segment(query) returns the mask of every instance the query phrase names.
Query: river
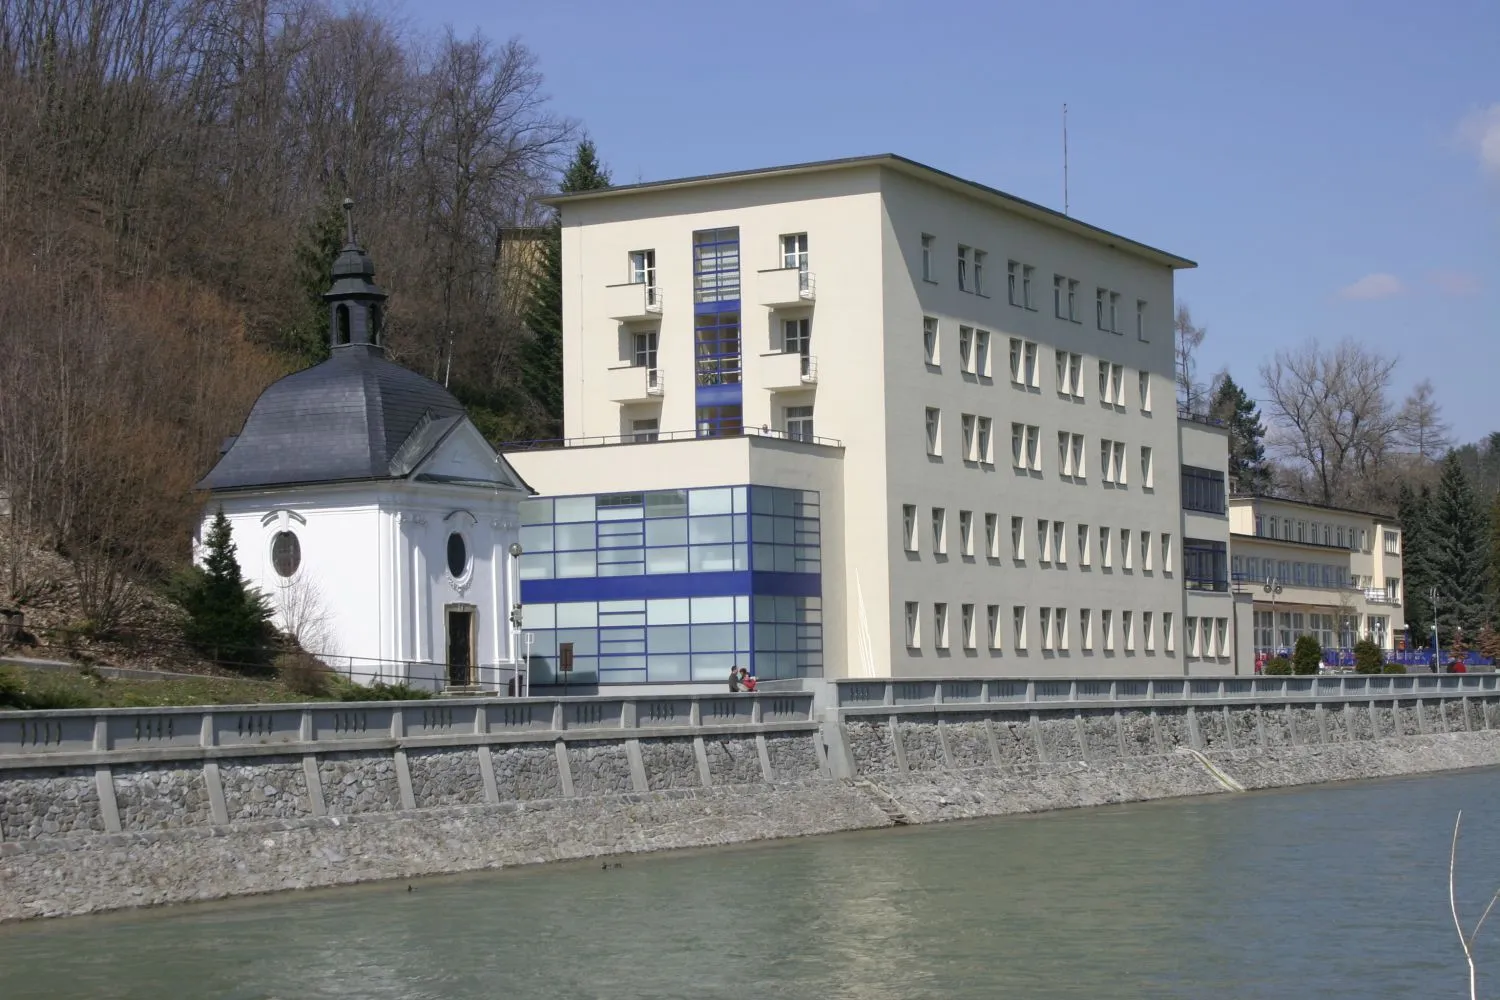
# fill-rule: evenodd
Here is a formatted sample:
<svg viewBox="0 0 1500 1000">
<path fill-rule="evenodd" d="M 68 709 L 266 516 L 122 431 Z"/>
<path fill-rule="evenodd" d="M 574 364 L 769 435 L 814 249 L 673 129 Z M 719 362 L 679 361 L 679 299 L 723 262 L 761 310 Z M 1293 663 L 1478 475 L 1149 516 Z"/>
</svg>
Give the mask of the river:
<svg viewBox="0 0 1500 1000">
<path fill-rule="evenodd" d="M 1500 771 L 1488 771 L 1171 801 L 621 859 L 618 867 L 578 863 L 397 884 L 381 884 L 0 928 L 0 998 L 310 1000 L 441 1000 L 802 998 L 1394 998 L 1467 996 L 1464 963 L 1447 908 L 1448 846 L 1456 810 L 1465 816 L 1459 855 L 1460 903 L 1473 923 L 1500 879 Z M 1499 916 L 1477 942 L 1482 996 L 1500 996 Z"/>
</svg>

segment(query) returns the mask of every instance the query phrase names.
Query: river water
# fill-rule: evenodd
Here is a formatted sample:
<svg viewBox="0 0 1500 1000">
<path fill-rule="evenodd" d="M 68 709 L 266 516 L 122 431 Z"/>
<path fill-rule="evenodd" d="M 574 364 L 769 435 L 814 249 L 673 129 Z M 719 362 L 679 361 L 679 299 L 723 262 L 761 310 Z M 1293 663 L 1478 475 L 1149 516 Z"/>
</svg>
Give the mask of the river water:
<svg viewBox="0 0 1500 1000">
<path fill-rule="evenodd" d="M 0 998 L 372 1000 L 809 998 L 1422 998 L 1467 996 L 1465 967 L 1447 907 L 1448 848 L 1455 812 L 1465 810 L 1458 879 L 1460 904 L 1474 921 L 1500 880 L 1500 771 L 1487 770 L 1408 779 L 1212 797 L 817 838 L 732 849 L 622 858 L 618 868 L 579 863 L 398 884 L 382 884 L 0 928 Z M 1477 942 L 1482 996 L 1500 996 L 1500 924 L 1498 917 Z"/>
</svg>

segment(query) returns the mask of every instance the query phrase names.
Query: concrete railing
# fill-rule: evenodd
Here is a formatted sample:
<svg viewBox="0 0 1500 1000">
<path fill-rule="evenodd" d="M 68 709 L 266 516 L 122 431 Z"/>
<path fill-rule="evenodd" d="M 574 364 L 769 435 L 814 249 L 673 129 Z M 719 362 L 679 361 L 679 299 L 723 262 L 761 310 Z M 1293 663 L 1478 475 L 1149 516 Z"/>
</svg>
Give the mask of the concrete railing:
<svg viewBox="0 0 1500 1000">
<path fill-rule="evenodd" d="M 1500 675 L 1490 674 L 1416 675 L 1338 675 L 1207 678 L 1099 678 L 1053 679 L 937 678 L 834 680 L 837 708 L 844 710 L 991 705 L 1050 705 L 1060 703 L 1140 703 L 1261 700 L 1344 700 L 1443 697 L 1500 693 Z"/>
<path fill-rule="evenodd" d="M 399 702 L 333 703 L 0 712 L 0 768 L 107 762 L 113 760 L 312 753 L 390 748 L 440 747 L 515 742 L 587 740 L 817 728 L 811 692 L 770 692 L 763 694 L 674 695 L 516 699 L 452 699 Z"/>
</svg>

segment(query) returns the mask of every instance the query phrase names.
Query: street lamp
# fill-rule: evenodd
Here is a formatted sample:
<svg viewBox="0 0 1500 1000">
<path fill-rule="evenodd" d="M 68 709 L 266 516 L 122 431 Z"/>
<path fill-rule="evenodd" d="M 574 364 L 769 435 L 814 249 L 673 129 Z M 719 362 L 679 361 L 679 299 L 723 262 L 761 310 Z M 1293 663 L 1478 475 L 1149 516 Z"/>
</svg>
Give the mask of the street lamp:
<svg viewBox="0 0 1500 1000">
<path fill-rule="evenodd" d="M 509 619 L 510 623 L 510 650 L 515 670 L 514 688 L 516 697 L 524 697 L 519 641 L 522 605 L 519 597 L 517 563 L 524 551 L 519 542 L 512 542 L 508 550 L 511 557 L 509 565 L 509 593 L 512 603 Z"/>
<path fill-rule="evenodd" d="M 1263 591 L 1271 595 L 1272 617 L 1272 647 L 1271 652 L 1274 656 L 1277 651 L 1276 641 L 1278 637 L 1279 625 L 1276 613 L 1276 598 L 1284 589 L 1281 581 L 1273 575 L 1268 575 L 1263 586 Z"/>
<path fill-rule="evenodd" d="M 1440 672 L 1440 644 L 1438 619 L 1439 593 L 1437 586 L 1429 588 L 1429 598 L 1432 604 L 1433 622 L 1434 656 L 1432 664 L 1432 673 Z"/>
</svg>

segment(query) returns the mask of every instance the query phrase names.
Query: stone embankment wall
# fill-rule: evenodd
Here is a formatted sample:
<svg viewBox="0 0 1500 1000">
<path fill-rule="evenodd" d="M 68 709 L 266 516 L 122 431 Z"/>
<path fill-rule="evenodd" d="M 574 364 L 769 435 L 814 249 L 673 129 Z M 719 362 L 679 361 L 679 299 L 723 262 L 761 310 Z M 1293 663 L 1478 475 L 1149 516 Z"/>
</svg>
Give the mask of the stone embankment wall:
<svg viewBox="0 0 1500 1000">
<path fill-rule="evenodd" d="M 1500 763 L 1500 696 L 1495 677 L 1401 679 L 837 682 L 820 692 L 784 692 L 726 697 L 624 698 L 0 714 L 0 921 L 649 850 L 720 844 L 883 826 Z"/>
</svg>

